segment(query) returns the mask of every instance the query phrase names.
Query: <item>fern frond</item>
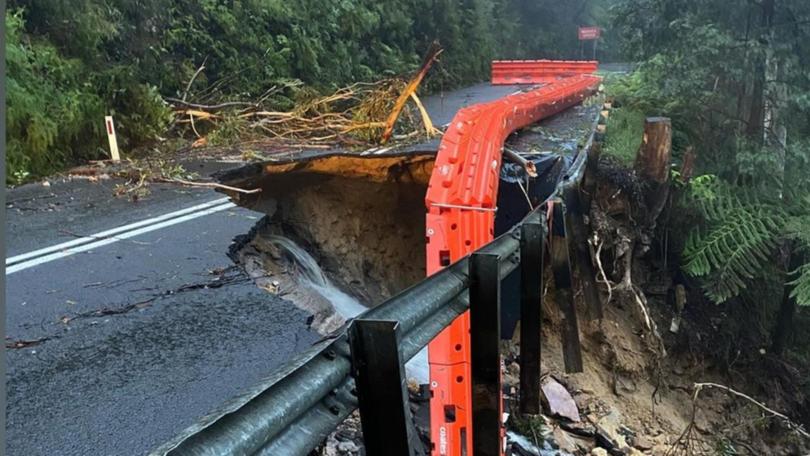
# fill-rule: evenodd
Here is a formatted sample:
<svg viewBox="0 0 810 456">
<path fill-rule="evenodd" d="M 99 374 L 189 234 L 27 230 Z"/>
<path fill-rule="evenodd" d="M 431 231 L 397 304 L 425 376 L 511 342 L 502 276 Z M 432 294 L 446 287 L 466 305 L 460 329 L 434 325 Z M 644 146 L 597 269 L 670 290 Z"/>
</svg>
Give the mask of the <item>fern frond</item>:
<svg viewBox="0 0 810 456">
<path fill-rule="evenodd" d="M 770 259 L 785 222 L 785 216 L 773 206 L 762 204 L 746 204 L 742 199 L 732 195 L 725 195 L 709 205 L 712 211 L 706 213 L 711 216 L 709 230 L 694 230 L 688 238 L 683 254 L 684 261 L 683 270 L 690 275 L 703 278 L 705 292 L 714 301 L 719 303 L 739 294 Z"/>
<path fill-rule="evenodd" d="M 795 299 L 798 305 L 803 306 L 810 306 L 810 263 L 808 263 L 803 265 L 797 270 L 792 273 L 798 275 L 797 278 L 787 283 L 793 287 L 793 289 L 790 296 Z"/>
</svg>

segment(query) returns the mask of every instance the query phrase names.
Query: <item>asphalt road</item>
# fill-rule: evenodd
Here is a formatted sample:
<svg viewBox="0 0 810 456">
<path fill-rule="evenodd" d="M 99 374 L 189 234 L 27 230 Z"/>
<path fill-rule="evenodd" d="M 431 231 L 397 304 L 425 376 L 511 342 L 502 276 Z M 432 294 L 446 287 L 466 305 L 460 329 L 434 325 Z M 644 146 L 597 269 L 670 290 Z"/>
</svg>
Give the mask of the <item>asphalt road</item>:
<svg viewBox="0 0 810 456">
<path fill-rule="evenodd" d="M 7 455 L 115 455 L 144 454 L 263 377 L 318 337 L 306 329 L 306 315 L 288 302 L 265 293 L 234 268 L 225 252 L 235 236 L 248 232 L 259 216 L 241 208 L 232 208 L 7 275 L 6 306 L 8 343 L 39 343 L 6 351 L 7 373 Z M 154 192 L 155 197 L 136 204 L 111 198 L 98 184 L 72 183 L 64 188 L 56 184 L 42 193 L 45 197 L 26 200 L 28 211 L 7 209 L 10 257 L 32 246 L 41 247 L 64 242 L 64 229 L 83 235 L 223 197 L 215 193 L 163 188 Z M 9 202 L 21 195 L 11 190 Z"/>
<path fill-rule="evenodd" d="M 136 455 L 148 452 L 273 371 L 320 336 L 307 330 L 306 315 L 291 303 L 262 291 L 238 271 L 226 254 L 235 236 L 247 233 L 261 215 L 239 208 L 227 209 L 23 269 L 6 275 L 6 346 L 7 386 L 7 454 L 25 456 L 48 455 Z M 137 203 L 112 197 L 115 181 L 88 182 L 51 180 L 51 185 L 31 184 L 7 191 L 7 256 L 12 257 L 222 198 L 220 193 L 153 184 L 151 194 Z M 516 88 L 481 85 L 424 99 L 437 125 L 447 123 L 459 107 L 511 94 Z"/>
</svg>

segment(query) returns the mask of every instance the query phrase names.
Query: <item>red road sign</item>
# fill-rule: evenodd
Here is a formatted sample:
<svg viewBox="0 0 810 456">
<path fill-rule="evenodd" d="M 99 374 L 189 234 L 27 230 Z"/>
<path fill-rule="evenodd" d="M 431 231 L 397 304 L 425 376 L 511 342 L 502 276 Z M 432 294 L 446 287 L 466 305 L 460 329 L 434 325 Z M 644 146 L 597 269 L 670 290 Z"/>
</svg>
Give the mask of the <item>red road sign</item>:
<svg viewBox="0 0 810 456">
<path fill-rule="evenodd" d="M 593 26 L 587 27 L 579 27 L 578 32 L 578 37 L 580 41 L 589 40 L 595 40 L 599 38 L 601 34 L 601 28 Z"/>
</svg>

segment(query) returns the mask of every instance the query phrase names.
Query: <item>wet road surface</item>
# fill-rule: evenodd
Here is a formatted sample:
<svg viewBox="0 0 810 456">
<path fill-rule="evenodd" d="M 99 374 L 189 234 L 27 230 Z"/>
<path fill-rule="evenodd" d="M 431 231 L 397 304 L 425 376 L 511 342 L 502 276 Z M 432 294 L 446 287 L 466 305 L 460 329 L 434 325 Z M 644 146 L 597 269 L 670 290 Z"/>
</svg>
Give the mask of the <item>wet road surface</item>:
<svg viewBox="0 0 810 456">
<path fill-rule="evenodd" d="M 317 335 L 306 330 L 306 314 L 295 309 L 293 305 L 260 290 L 232 264 L 226 253 L 234 236 L 248 232 L 259 216 L 242 208 L 232 208 L 7 275 L 6 306 L 8 343 L 34 344 L 6 351 L 7 373 L 7 455 L 113 455 L 144 454 L 265 375 L 316 340 Z M 117 200 L 97 198 L 108 213 L 89 217 L 82 202 L 68 211 L 88 234 L 105 221 L 122 221 L 220 197 L 219 193 L 181 191 L 177 194 L 165 194 L 152 204 L 134 205 L 125 201 L 120 217 L 116 215 Z M 31 237 L 62 227 L 60 213 L 46 210 L 31 220 Z M 28 221 L 9 212 L 9 225 L 26 226 Z M 9 253 L 19 251 L 12 233 L 9 239 Z M 61 195 L 48 201 L 61 201 Z"/>
</svg>

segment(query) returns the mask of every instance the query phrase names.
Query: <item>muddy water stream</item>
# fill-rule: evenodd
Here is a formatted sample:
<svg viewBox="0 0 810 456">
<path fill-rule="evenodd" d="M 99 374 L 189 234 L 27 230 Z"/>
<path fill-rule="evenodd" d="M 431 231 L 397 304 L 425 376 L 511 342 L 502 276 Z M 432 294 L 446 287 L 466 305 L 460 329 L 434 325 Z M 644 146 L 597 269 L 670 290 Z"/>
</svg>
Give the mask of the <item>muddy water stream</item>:
<svg viewBox="0 0 810 456">
<path fill-rule="evenodd" d="M 365 311 L 367 307 L 335 286 L 326 276 L 314 258 L 305 250 L 289 238 L 279 235 L 269 235 L 267 240 L 288 254 L 290 258 L 299 269 L 301 280 L 301 285 L 308 287 L 328 301 L 333 307 L 335 311 L 347 320 L 355 317 Z M 406 371 L 408 378 L 413 378 L 421 384 L 428 383 L 429 379 L 429 374 L 427 354 L 427 349 L 423 348 L 419 353 L 406 363 Z"/>
</svg>

